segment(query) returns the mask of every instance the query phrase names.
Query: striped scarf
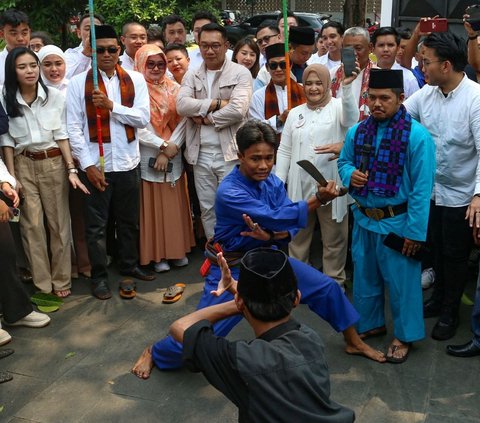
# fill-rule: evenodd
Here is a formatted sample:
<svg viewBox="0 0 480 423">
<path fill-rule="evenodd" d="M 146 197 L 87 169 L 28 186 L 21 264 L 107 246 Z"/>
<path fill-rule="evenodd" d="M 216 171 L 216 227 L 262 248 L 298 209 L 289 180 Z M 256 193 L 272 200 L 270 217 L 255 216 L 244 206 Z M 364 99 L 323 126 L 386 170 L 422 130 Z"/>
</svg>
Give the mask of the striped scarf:
<svg viewBox="0 0 480 423">
<path fill-rule="evenodd" d="M 277 96 L 274 83 L 270 81 L 266 88 L 265 95 L 265 119 L 280 115 Z M 291 80 L 291 96 L 292 108 L 300 105 L 305 103 L 306 99 L 304 94 L 303 87 L 292 79 Z"/>
<path fill-rule="evenodd" d="M 359 124 L 354 139 L 354 155 L 356 169 L 360 168 L 362 148 L 364 144 L 370 144 L 373 150 L 377 154 L 371 154 L 368 167 L 369 174 L 367 184 L 361 189 L 354 189 L 354 193 L 360 196 L 367 196 L 369 191 L 378 196 L 383 197 L 393 197 L 398 193 L 402 180 L 412 122 L 412 119 L 402 104 L 399 110 L 391 119 L 384 133 L 377 151 L 377 136 L 378 122 L 371 116 Z"/>
<path fill-rule="evenodd" d="M 93 71 L 91 68 L 87 73 L 85 85 L 85 99 L 86 111 L 88 122 L 90 142 L 98 142 L 97 131 L 97 109 L 92 101 L 94 88 L 93 81 Z M 120 83 L 121 105 L 128 107 L 132 107 L 134 103 L 135 93 L 135 88 L 132 80 L 130 76 L 121 66 L 117 64 L 115 70 Z M 111 143 L 110 128 L 110 111 L 106 109 L 98 109 L 101 119 L 101 123 L 102 139 L 103 143 Z M 124 125 L 126 133 L 127 139 L 129 143 L 135 140 L 135 130 L 132 126 Z M 106 89 L 100 71 L 98 71 L 98 80 L 99 90 L 107 95 Z"/>
</svg>

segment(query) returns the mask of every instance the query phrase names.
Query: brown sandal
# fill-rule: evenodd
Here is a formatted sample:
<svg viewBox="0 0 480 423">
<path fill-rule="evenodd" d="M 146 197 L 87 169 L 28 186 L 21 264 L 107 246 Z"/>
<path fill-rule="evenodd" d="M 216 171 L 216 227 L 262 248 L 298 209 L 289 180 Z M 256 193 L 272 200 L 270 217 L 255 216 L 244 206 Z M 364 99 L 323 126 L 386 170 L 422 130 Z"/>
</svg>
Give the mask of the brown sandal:
<svg viewBox="0 0 480 423">
<path fill-rule="evenodd" d="M 408 343 L 403 343 L 402 341 L 398 341 L 402 343 L 399 345 L 391 343 L 390 345 L 385 356 L 387 362 L 395 364 L 399 364 L 404 362 L 407 360 L 410 350 L 412 344 L 410 342 Z M 396 351 L 406 350 L 404 349 L 408 350 L 404 356 L 400 357 L 395 357 L 394 355 Z M 388 352 L 391 352 L 391 355 L 388 355 Z"/>
</svg>

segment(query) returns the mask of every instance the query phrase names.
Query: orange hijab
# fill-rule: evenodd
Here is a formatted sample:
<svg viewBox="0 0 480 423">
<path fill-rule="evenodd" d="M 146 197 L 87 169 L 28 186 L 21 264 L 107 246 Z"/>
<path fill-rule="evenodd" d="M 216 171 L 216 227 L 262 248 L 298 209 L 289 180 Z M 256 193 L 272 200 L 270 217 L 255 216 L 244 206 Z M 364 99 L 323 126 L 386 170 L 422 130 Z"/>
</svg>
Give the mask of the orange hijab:
<svg viewBox="0 0 480 423">
<path fill-rule="evenodd" d="M 153 81 L 148 79 L 146 75 L 146 62 L 150 56 L 160 55 L 166 63 L 167 61 L 166 57 L 162 50 L 157 46 L 152 44 L 146 44 L 139 49 L 135 56 L 135 69 L 144 75 L 147 84 L 150 100 L 150 109 L 151 117 L 150 122 L 155 131 L 156 135 L 166 140 L 168 140 L 181 118 L 177 113 L 176 108 L 176 98 L 180 87 L 175 81 L 171 80 L 164 74 L 158 82 Z"/>
</svg>

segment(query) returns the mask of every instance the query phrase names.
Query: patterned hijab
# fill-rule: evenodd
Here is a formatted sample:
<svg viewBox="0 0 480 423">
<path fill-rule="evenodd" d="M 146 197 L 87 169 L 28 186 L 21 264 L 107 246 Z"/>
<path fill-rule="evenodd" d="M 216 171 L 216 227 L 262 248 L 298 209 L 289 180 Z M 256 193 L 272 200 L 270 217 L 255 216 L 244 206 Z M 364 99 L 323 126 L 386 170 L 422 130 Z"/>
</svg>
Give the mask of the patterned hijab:
<svg viewBox="0 0 480 423">
<path fill-rule="evenodd" d="M 319 103 L 314 106 L 317 107 L 325 107 L 330 101 L 332 97 L 331 94 L 331 80 L 330 73 L 327 67 L 320 64 L 310 64 L 304 71 L 302 79 L 302 83 L 305 88 L 305 82 L 310 74 L 312 72 L 316 74 L 322 83 L 324 88 L 324 92 L 322 97 Z M 307 106 L 308 104 L 308 98 L 307 100 Z"/>
<path fill-rule="evenodd" d="M 166 140 L 168 140 L 181 118 L 176 111 L 176 99 L 180 86 L 175 82 L 171 80 L 164 74 L 159 81 L 154 82 L 146 77 L 146 65 L 147 61 L 150 56 L 159 55 L 167 62 L 166 56 L 158 46 L 150 44 L 146 44 L 139 49 L 135 56 L 135 69 L 143 74 L 147 83 L 150 100 L 151 117 L 150 122 L 155 131 L 156 135 Z"/>
</svg>

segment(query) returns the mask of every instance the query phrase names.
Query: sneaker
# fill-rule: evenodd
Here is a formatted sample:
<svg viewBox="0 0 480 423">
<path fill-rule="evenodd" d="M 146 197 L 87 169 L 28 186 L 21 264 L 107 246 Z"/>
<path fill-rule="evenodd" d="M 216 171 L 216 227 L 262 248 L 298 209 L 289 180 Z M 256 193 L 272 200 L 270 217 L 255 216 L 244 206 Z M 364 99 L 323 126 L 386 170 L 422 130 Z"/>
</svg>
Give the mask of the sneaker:
<svg viewBox="0 0 480 423">
<path fill-rule="evenodd" d="M 176 267 L 183 267 L 188 265 L 189 261 L 187 257 L 186 257 L 179 259 L 171 260 L 172 264 Z"/>
<path fill-rule="evenodd" d="M 45 326 L 49 324 L 51 319 L 48 315 L 34 311 L 23 318 L 13 323 L 4 322 L 9 326 L 24 326 L 34 328 L 40 328 Z"/>
<path fill-rule="evenodd" d="M 166 272 L 170 270 L 170 267 L 167 260 L 164 259 L 154 264 L 154 271 L 158 273 Z"/>
<path fill-rule="evenodd" d="M 10 334 L 6 331 L 2 329 L 0 329 L 0 346 L 3 345 L 4 345 L 11 341 L 12 338 Z"/>
<path fill-rule="evenodd" d="M 429 288 L 434 284 L 435 280 L 435 273 L 432 267 L 427 269 L 423 270 L 421 277 L 421 281 L 422 289 L 424 289 L 424 290 Z"/>
</svg>

